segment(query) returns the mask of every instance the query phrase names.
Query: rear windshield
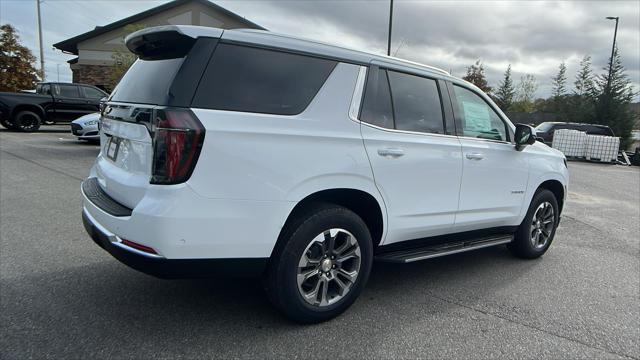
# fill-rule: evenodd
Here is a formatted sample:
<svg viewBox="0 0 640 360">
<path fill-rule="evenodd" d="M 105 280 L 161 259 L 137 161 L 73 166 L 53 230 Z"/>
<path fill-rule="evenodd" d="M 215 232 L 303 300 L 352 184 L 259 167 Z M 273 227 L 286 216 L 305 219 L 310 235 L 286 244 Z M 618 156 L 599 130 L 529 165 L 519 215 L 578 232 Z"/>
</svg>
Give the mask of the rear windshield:
<svg viewBox="0 0 640 360">
<path fill-rule="evenodd" d="M 185 58 L 173 58 L 175 59 L 153 60 L 137 60 L 126 73 L 113 91 L 110 101 L 127 102 L 142 104 L 165 104 L 167 99 L 169 89 Z"/>
</svg>

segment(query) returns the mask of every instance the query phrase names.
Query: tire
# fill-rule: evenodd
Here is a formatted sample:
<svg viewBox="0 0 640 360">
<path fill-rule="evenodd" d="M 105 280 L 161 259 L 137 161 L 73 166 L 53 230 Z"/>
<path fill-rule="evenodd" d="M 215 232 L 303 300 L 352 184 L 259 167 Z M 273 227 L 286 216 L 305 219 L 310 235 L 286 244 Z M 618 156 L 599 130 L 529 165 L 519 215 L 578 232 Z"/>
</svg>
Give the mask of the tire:
<svg viewBox="0 0 640 360">
<path fill-rule="evenodd" d="M 14 126 L 12 122 L 11 122 L 7 119 L 0 119 L 0 125 L 1 125 L 5 128 L 9 130 L 16 130 L 16 127 Z"/>
<path fill-rule="evenodd" d="M 40 115 L 34 112 L 25 110 L 17 113 L 13 119 L 13 123 L 17 130 L 23 132 L 34 132 L 38 130 L 42 122 Z"/>
<path fill-rule="evenodd" d="M 559 221 L 559 209 L 557 200 L 554 194 L 550 191 L 546 189 L 539 189 L 534 195 L 525 218 L 519 227 L 515 234 L 514 241 L 507 245 L 512 254 L 520 258 L 528 259 L 532 259 L 540 257 L 547 251 L 553 240 Z"/>
<path fill-rule="evenodd" d="M 369 277 L 373 258 L 373 247 L 370 233 L 365 223 L 358 215 L 346 208 L 331 204 L 323 204 L 312 208 L 288 224 L 281 235 L 281 241 L 286 241 L 272 258 L 265 279 L 265 288 L 272 303 L 289 318 L 300 323 L 317 323 L 336 317 L 352 305 L 362 291 Z M 309 275 L 303 282 L 305 275 Z"/>
</svg>

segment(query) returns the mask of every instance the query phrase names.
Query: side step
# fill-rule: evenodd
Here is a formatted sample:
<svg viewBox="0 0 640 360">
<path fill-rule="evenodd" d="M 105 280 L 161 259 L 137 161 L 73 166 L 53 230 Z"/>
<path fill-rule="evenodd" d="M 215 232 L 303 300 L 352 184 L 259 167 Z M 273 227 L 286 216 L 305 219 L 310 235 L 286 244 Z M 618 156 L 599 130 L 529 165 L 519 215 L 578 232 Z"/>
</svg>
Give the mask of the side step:
<svg viewBox="0 0 640 360">
<path fill-rule="evenodd" d="M 513 235 L 500 235 L 471 240 L 422 247 L 416 248 L 393 251 L 376 255 L 375 259 L 378 261 L 397 263 L 407 263 L 449 255 L 508 243 L 513 240 Z"/>
</svg>

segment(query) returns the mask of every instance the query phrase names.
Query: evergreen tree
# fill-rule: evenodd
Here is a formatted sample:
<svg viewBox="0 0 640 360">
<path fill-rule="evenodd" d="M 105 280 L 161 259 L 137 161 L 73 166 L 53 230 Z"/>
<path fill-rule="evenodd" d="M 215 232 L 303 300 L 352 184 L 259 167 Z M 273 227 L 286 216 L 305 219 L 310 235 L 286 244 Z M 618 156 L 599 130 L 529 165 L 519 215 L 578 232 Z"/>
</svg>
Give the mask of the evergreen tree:
<svg viewBox="0 0 640 360">
<path fill-rule="evenodd" d="M 570 122 L 589 123 L 594 122 L 595 112 L 594 104 L 595 98 L 594 78 L 591 66 L 591 56 L 585 55 L 580 63 L 580 68 L 575 77 L 574 88 L 571 95 L 568 96 L 566 114 L 566 120 Z"/>
<path fill-rule="evenodd" d="M 34 66 L 35 58 L 29 49 L 21 44 L 15 28 L 8 24 L 0 26 L 0 91 L 9 92 L 16 92 L 21 90 L 34 89 L 38 81 L 38 72 Z"/>
<path fill-rule="evenodd" d="M 513 103 L 515 95 L 515 89 L 511 75 L 511 65 L 508 65 L 508 67 L 504 74 L 504 78 L 499 84 L 499 86 L 495 94 L 495 99 L 500 108 L 504 111 L 509 110 Z"/>
<path fill-rule="evenodd" d="M 487 94 L 491 93 L 492 88 L 488 84 L 484 71 L 484 67 L 481 61 L 477 59 L 476 63 L 467 68 L 467 74 L 462 78 L 465 80 L 473 84 L 479 88 Z"/>
<path fill-rule="evenodd" d="M 591 58 L 589 55 L 585 55 L 580 63 L 580 69 L 576 76 L 574 84 L 574 89 L 573 94 L 580 96 L 592 96 L 594 89 L 593 74 L 591 68 Z"/>
<path fill-rule="evenodd" d="M 625 69 L 622 64 L 620 55 L 616 46 L 612 56 L 602 75 L 598 76 L 595 82 L 595 123 L 610 126 L 616 135 L 621 137 L 621 148 L 626 149 L 630 142 L 631 131 L 634 123 L 634 114 L 630 106 L 632 100 L 635 94 L 629 78 L 625 73 Z"/>
<path fill-rule="evenodd" d="M 556 76 L 552 77 L 552 85 L 553 83 L 552 93 L 553 97 L 558 98 L 563 96 L 566 92 L 566 66 L 563 60 L 559 67 L 559 71 Z"/>
</svg>

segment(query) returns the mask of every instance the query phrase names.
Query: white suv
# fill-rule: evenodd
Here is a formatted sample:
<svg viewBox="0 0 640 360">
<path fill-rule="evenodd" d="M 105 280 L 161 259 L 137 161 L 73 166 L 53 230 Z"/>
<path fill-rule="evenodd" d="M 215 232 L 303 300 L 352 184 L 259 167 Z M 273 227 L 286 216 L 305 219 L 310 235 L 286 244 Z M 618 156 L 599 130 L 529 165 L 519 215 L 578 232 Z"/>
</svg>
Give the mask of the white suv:
<svg viewBox="0 0 640 360">
<path fill-rule="evenodd" d="M 262 275 L 269 298 L 289 317 L 300 322 L 319 322 L 336 316 L 352 304 L 364 288 L 374 260 L 403 263 L 504 244 L 518 257 L 535 258 L 545 253 L 553 239 L 567 191 L 568 173 L 563 154 L 535 140 L 535 132 L 527 125 L 514 126 L 485 94 L 470 84 L 433 67 L 261 31 L 235 30 L 185 26 L 162 26 L 139 31 L 126 38 L 127 47 L 140 57 L 118 84 L 102 111 L 101 150 L 88 179 L 82 183 L 84 224 L 94 241 L 122 262 L 142 272 L 165 278 L 252 275 Z"/>
</svg>

